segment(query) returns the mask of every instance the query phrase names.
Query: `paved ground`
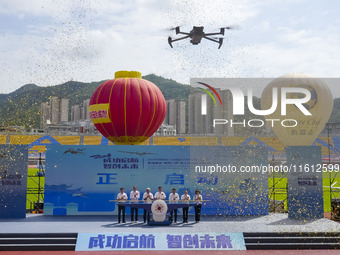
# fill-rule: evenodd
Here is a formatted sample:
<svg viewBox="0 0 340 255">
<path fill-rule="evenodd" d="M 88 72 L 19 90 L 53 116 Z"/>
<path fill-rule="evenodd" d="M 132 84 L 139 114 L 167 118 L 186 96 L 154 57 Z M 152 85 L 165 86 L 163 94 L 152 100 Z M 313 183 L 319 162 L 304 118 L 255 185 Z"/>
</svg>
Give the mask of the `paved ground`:
<svg viewBox="0 0 340 255">
<path fill-rule="evenodd" d="M 28 215 L 26 219 L 0 219 L 0 233 L 75 233 L 118 232 L 165 232 L 180 232 L 220 232 L 340 232 L 340 224 L 325 218 L 313 221 L 305 221 L 289 220 L 287 214 L 271 214 L 266 216 L 254 217 L 221 217 L 203 217 L 201 222 L 197 224 L 193 222 L 193 218 L 191 218 L 188 224 L 177 223 L 167 227 L 152 227 L 142 223 L 133 224 L 129 223 L 123 224 L 118 224 L 116 216 L 53 216 L 35 215 Z"/>
</svg>

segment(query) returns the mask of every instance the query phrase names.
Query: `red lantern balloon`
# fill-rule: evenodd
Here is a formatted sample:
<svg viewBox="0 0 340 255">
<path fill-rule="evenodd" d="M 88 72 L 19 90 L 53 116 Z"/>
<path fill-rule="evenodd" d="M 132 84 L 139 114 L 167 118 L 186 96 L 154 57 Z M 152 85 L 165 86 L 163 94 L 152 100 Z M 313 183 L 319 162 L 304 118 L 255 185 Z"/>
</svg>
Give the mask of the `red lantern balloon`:
<svg viewBox="0 0 340 255">
<path fill-rule="evenodd" d="M 139 144 L 146 140 L 153 135 L 162 123 L 166 114 L 166 103 L 163 94 L 156 85 L 149 81 L 142 79 L 140 72 L 132 71 L 120 71 L 115 73 L 115 79 L 110 80 L 103 83 L 96 89 L 91 98 L 89 106 L 90 117 L 95 126 L 102 135 L 116 144 L 128 145 Z"/>
</svg>

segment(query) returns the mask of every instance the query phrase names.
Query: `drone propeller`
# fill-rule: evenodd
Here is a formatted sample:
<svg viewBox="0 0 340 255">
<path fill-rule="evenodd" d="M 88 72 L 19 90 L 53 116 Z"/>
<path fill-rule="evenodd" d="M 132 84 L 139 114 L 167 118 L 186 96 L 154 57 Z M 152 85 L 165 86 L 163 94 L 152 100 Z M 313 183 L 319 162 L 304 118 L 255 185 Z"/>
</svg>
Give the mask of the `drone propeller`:
<svg viewBox="0 0 340 255">
<path fill-rule="evenodd" d="M 217 40 L 222 39 L 226 39 L 228 37 L 210 37 L 213 39 Z"/>
<path fill-rule="evenodd" d="M 176 26 L 178 27 L 173 27 L 165 28 L 166 31 L 172 31 L 177 30 L 175 29 L 182 27 L 180 26 Z"/>
<path fill-rule="evenodd" d="M 175 30 L 176 34 L 176 35 L 180 33 L 180 26 L 176 26 L 178 27 L 172 27 L 165 30 L 170 31 L 171 31 Z"/>
<path fill-rule="evenodd" d="M 228 27 L 224 27 L 220 28 L 220 34 L 224 35 L 226 28 L 228 30 L 232 29 L 236 29 L 239 27 L 237 26 L 226 26 Z"/>
<path fill-rule="evenodd" d="M 227 30 L 234 29 L 239 29 L 239 26 L 235 25 L 231 26 L 222 27 L 222 29 L 229 29 Z"/>
</svg>

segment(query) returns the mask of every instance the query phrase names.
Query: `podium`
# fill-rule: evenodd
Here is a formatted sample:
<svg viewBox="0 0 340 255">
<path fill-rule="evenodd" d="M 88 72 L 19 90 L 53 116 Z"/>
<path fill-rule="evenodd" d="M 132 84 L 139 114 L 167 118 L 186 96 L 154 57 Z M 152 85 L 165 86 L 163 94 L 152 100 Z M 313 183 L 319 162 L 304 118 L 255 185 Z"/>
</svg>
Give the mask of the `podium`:
<svg viewBox="0 0 340 255">
<path fill-rule="evenodd" d="M 152 213 L 151 206 L 152 208 L 152 203 L 135 203 L 128 202 L 124 203 L 120 203 L 119 206 L 132 207 L 146 210 L 147 212 Z M 195 203 L 185 203 L 180 202 L 176 203 L 167 203 L 167 214 L 171 212 L 172 210 L 187 207 L 194 206 L 197 204 Z M 162 226 L 169 225 L 172 223 L 169 221 L 164 220 L 166 221 L 162 222 L 156 222 L 148 221 L 148 225 L 157 226 Z"/>
</svg>

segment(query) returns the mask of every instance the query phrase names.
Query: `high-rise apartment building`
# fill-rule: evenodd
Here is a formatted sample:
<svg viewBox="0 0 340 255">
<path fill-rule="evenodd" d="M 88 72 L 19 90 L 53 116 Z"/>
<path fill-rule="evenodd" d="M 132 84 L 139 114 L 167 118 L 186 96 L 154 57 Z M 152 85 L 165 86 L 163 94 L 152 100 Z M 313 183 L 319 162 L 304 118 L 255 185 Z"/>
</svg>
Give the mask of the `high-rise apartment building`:
<svg viewBox="0 0 340 255">
<path fill-rule="evenodd" d="M 59 114 L 59 122 L 64 122 L 64 123 L 69 121 L 69 99 L 60 99 Z"/>
<path fill-rule="evenodd" d="M 186 102 L 172 99 L 166 101 L 167 105 L 167 111 L 166 116 L 163 123 L 165 124 L 174 126 L 176 131 L 176 134 L 182 134 L 186 133 Z"/>
<path fill-rule="evenodd" d="M 228 125 L 219 125 L 213 128 L 213 119 L 231 119 L 233 115 L 232 114 L 232 96 L 229 90 L 224 90 L 216 89 L 222 100 L 222 105 L 219 104 L 218 100 L 216 106 L 214 102 L 209 96 L 200 92 L 197 92 L 189 95 L 189 113 L 188 128 L 189 134 L 198 135 L 214 135 L 233 136 L 233 128 Z M 204 95 L 207 98 L 205 108 L 206 106 L 206 114 L 202 114 L 202 98 Z"/>
<path fill-rule="evenodd" d="M 81 120 L 81 106 L 79 105 L 73 105 L 71 108 L 71 121 L 72 121 L 76 122 Z"/>
<path fill-rule="evenodd" d="M 84 101 L 83 99 L 82 113 L 83 111 L 82 118 L 84 120 L 90 120 L 89 111 L 89 107 L 90 99 L 85 99 Z"/>
<path fill-rule="evenodd" d="M 63 98 L 64 99 L 60 99 L 57 97 L 51 97 L 49 101 L 41 104 L 41 113 L 40 124 L 41 128 L 43 128 L 47 125 L 54 125 L 68 122 L 69 118 L 69 99 Z"/>
<path fill-rule="evenodd" d="M 40 115 L 41 113 L 40 120 L 40 128 L 43 129 L 45 125 L 49 123 L 50 121 L 50 107 L 48 102 L 44 103 L 41 104 L 41 108 Z"/>
</svg>

